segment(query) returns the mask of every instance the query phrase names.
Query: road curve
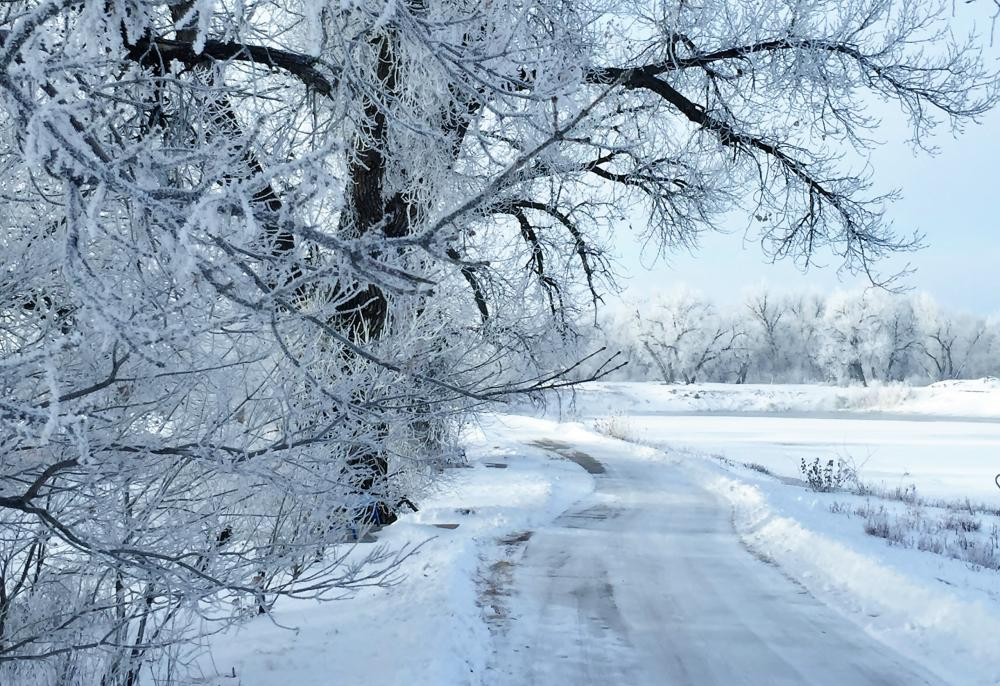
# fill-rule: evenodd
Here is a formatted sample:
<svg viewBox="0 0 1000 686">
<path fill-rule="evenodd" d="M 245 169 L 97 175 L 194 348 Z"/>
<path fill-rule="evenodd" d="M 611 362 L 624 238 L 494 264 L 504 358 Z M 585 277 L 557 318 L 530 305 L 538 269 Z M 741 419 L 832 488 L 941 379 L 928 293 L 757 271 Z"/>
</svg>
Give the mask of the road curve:
<svg viewBox="0 0 1000 686">
<path fill-rule="evenodd" d="M 741 544 L 732 527 L 730 507 L 688 479 L 676 465 L 617 456 L 593 454 L 603 471 L 592 468 L 597 490 L 547 527 L 535 532 L 514 565 L 506 619 L 495 629 L 495 652 L 485 683 L 491 686 L 561 685 L 640 686 L 804 686 L 940 686 L 943 682 L 874 639 L 816 599 L 772 565 L 755 558 Z M 550 442 L 544 445 L 585 463 L 571 446 Z"/>
</svg>

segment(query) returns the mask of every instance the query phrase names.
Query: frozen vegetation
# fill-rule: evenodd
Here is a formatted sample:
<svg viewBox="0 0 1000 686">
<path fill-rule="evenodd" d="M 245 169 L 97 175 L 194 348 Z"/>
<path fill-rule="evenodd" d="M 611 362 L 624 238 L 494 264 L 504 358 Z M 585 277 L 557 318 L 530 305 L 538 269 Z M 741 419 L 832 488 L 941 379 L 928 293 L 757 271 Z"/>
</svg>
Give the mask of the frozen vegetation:
<svg viewBox="0 0 1000 686">
<path fill-rule="evenodd" d="M 931 151 L 935 133 L 960 133 L 1000 104 L 1000 75 L 982 54 L 989 39 L 959 29 L 986 4 L 902 0 L 711 0 L 668 2 L 539 0 L 9 0 L 0 4 L 0 683 L 4 686 L 185 686 L 189 684 L 428 683 L 544 680 L 564 661 L 580 680 L 641 683 L 654 667 L 701 686 L 730 683 L 736 672 L 798 684 L 807 673 L 838 683 L 994 678 L 993 512 L 981 471 L 996 439 L 986 421 L 993 381 L 974 387 L 874 386 L 885 381 L 929 382 L 996 373 L 996 323 L 940 310 L 927 297 L 890 297 L 881 290 L 819 299 L 755 295 L 735 319 L 692 296 L 650 295 L 626 322 L 603 307 L 617 289 L 614 253 L 627 241 L 661 252 L 695 245 L 700 235 L 742 222 L 768 258 L 833 265 L 882 287 L 897 283 L 885 260 L 921 247 L 921 236 L 893 227 L 891 188 L 874 188 L 864 164 L 884 132 L 873 102 L 902 115 L 916 150 Z M 620 374 L 667 381 L 854 382 L 870 390 L 585 385 Z M 575 426 L 535 415 L 570 401 L 580 385 Z M 729 498 L 746 543 L 786 571 L 760 565 L 732 529 Z M 530 627 L 541 627 L 556 641 L 544 660 L 523 657 L 545 645 Z M 787 408 L 787 416 L 750 417 L 746 403 Z M 903 413 L 895 418 L 825 416 L 846 409 Z M 959 398 L 944 421 L 925 422 L 945 396 Z M 669 412 L 742 411 L 672 423 Z M 667 625 L 677 639 L 665 653 L 650 637 Z M 829 652 L 797 639 L 811 631 L 829 637 Z M 742 646 L 711 663 L 706 645 Z M 943 649 L 961 649 L 962 666 L 943 664 Z"/>
<path fill-rule="evenodd" d="M 736 305 L 718 305 L 685 287 L 650 293 L 605 310 L 591 340 L 627 354 L 631 364 L 615 373 L 616 378 L 634 380 L 658 379 L 666 383 L 722 382 L 735 383 L 820 383 L 862 385 L 896 383 L 925 384 L 949 380 L 1000 376 L 1000 320 L 942 308 L 928 294 L 894 293 L 878 289 L 838 292 L 829 295 L 772 293 L 764 289 L 749 290 Z"/>
</svg>

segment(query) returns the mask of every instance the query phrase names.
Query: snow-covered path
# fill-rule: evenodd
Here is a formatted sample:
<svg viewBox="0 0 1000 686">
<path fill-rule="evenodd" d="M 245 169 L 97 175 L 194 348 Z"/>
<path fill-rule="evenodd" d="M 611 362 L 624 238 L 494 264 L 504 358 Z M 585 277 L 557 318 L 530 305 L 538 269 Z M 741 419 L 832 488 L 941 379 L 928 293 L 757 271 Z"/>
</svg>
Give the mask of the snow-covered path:
<svg viewBox="0 0 1000 686">
<path fill-rule="evenodd" d="M 507 616 L 496 632 L 496 651 L 485 681 L 493 686 L 532 684 L 709 686 L 716 685 L 915 685 L 943 683 L 822 604 L 774 566 L 754 557 L 744 548 L 732 527 L 730 507 L 692 481 L 676 463 L 644 459 L 625 450 L 598 451 L 586 448 L 606 471 L 595 475 L 597 489 L 550 525 L 535 531 L 514 567 Z M 574 447 L 562 443 L 561 450 L 598 472 Z"/>
</svg>

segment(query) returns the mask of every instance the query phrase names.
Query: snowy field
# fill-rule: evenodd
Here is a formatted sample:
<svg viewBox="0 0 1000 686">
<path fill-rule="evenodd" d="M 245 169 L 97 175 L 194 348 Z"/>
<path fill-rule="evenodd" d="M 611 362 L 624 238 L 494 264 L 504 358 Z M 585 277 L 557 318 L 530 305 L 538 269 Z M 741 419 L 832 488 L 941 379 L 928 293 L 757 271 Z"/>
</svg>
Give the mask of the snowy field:
<svg viewBox="0 0 1000 686">
<path fill-rule="evenodd" d="M 849 387 L 802 384 L 728 384 L 710 383 L 686 385 L 668 385 L 657 383 L 613 382 L 590 383 L 577 388 L 574 394 L 564 396 L 561 406 L 567 411 L 585 415 L 608 410 L 629 414 L 698 413 L 712 414 L 727 413 L 858 413 L 895 416 L 1000 418 L 1000 379 L 990 377 L 976 380 L 941 382 L 919 387 L 894 384 Z"/>
<path fill-rule="evenodd" d="M 469 468 L 451 470 L 418 512 L 379 534 L 379 544 L 423 543 L 404 563 L 398 584 L 387 592 L 376 589 L 335 603 L 281 603 L 271 617 L 255 617 L 234 633 L 213 638 L 213 659 L 202 664 L 206 684 L 260 686 L 321 683 L 434 685 L 519 683 L 496 678 L 511 666 L 497 663 L 498 627 L 531 614 L 530 582 L 517 575 L 529 532 L 543 529 L 575 504 L 595 497 L 595 476 L 562 455 L 535 444 L 553 440 L 617 465 L 638 459 L 654 484 L 662 473 L 665 485 L 689 481 L 726 503 L 743 544 L 871 638 L 924 667 L 945 683 L 982 686 L 1000 683 L 1000 556 L 1000 494 L 992 479 L 1000 469 L 1000 382 L 988 380 L 943 384 L 922 389 L 712 385 L 672 387 L 649 384 L 594 384 L 548 405 L 542 417 L 494 415 L 468 434 Z M 816 492 L 806 484 L 799 463 L 816 459 L 852 463 L 863 488 L 846 481 L 831 492 Z"/>
<path fill-rule="evenodd" d="M 566 407 L 566 413 L 583 418 L 621 415 L 623 427 L 633 440 L 720 455 L 736 461 L 755 463 L 783 477 L 799 478 L 801 460 L 826 462 L 831 459 L 854 465 L 865 482 L 892 489 L 915 486 L 919 494 L 937 498 L 967 498 L 991 502 L 1000 508 L 1000 493 L 993 479 L 1000 470 L 1000 381 L 992 379 L 966 382 L 948 382 L 924 388 L 899 387 L 855 388 L 784 385 L 768 386 L 711 384 L 691 386 L 627 383 L 593 384 L 578 392 L 574 403 Z"/>
</svg>

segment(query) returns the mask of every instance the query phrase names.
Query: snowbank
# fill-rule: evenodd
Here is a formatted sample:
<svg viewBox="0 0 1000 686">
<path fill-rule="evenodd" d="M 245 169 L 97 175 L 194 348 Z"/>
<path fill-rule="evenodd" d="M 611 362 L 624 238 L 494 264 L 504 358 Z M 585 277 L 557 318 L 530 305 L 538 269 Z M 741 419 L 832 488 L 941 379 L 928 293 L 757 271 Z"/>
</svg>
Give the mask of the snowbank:
<svg viewBox="0 0 1000 686">
<path fill-rule="evenodd" d="M 798 508 L 786 498 L 779 506 L 771 499 L 774 490 L 789 487 L 775 485 L 769 494 L 761 485 L 738 480 L 706 461 L 688 460 L 683 464 L 703 485 L 728 500 L 734 508 L 734 523 L 751 551 L 775 563 L 815 595 L 863 626 L 871 635 L 955 682 L 970 686 L 1000 684 L 1000 576 L 991 571 L 975 572 L 955 561 L 886 546 L 883 541 L 866 536 L 859 528 L 853 535 L 835 525 L 837 516 L 798 495 Z"/>
<path fill-rule="evenodd" d="M 850 412 L 855 411 L 959 417 L 1000 418 L 1000 379 L 992 378 L 942 382 L 923 387 L 915 387 L 898 384 L 848 387 L 782 384 L 714 384 L 670 385 L 636 382 L 601 382 L 582 385 L 574 394 L 550 401 L 549 414 L 561 412 L 570 416 L 591 416 L 598 413 L 619 412 L 629 414 L 649 412 L 666 413 L 749 413 Z"/>
<path fill-rule="evenodd" d="M 924 414 L 951 415 L 959 415 L 971 417 L 993 417 L 1000 418 L 1000 378 L 988 377 L 982 379 L 939 382 L 926 387 L 910 389 L 910 397 L 900 405 L 902 411 Z"/>
</svg>

